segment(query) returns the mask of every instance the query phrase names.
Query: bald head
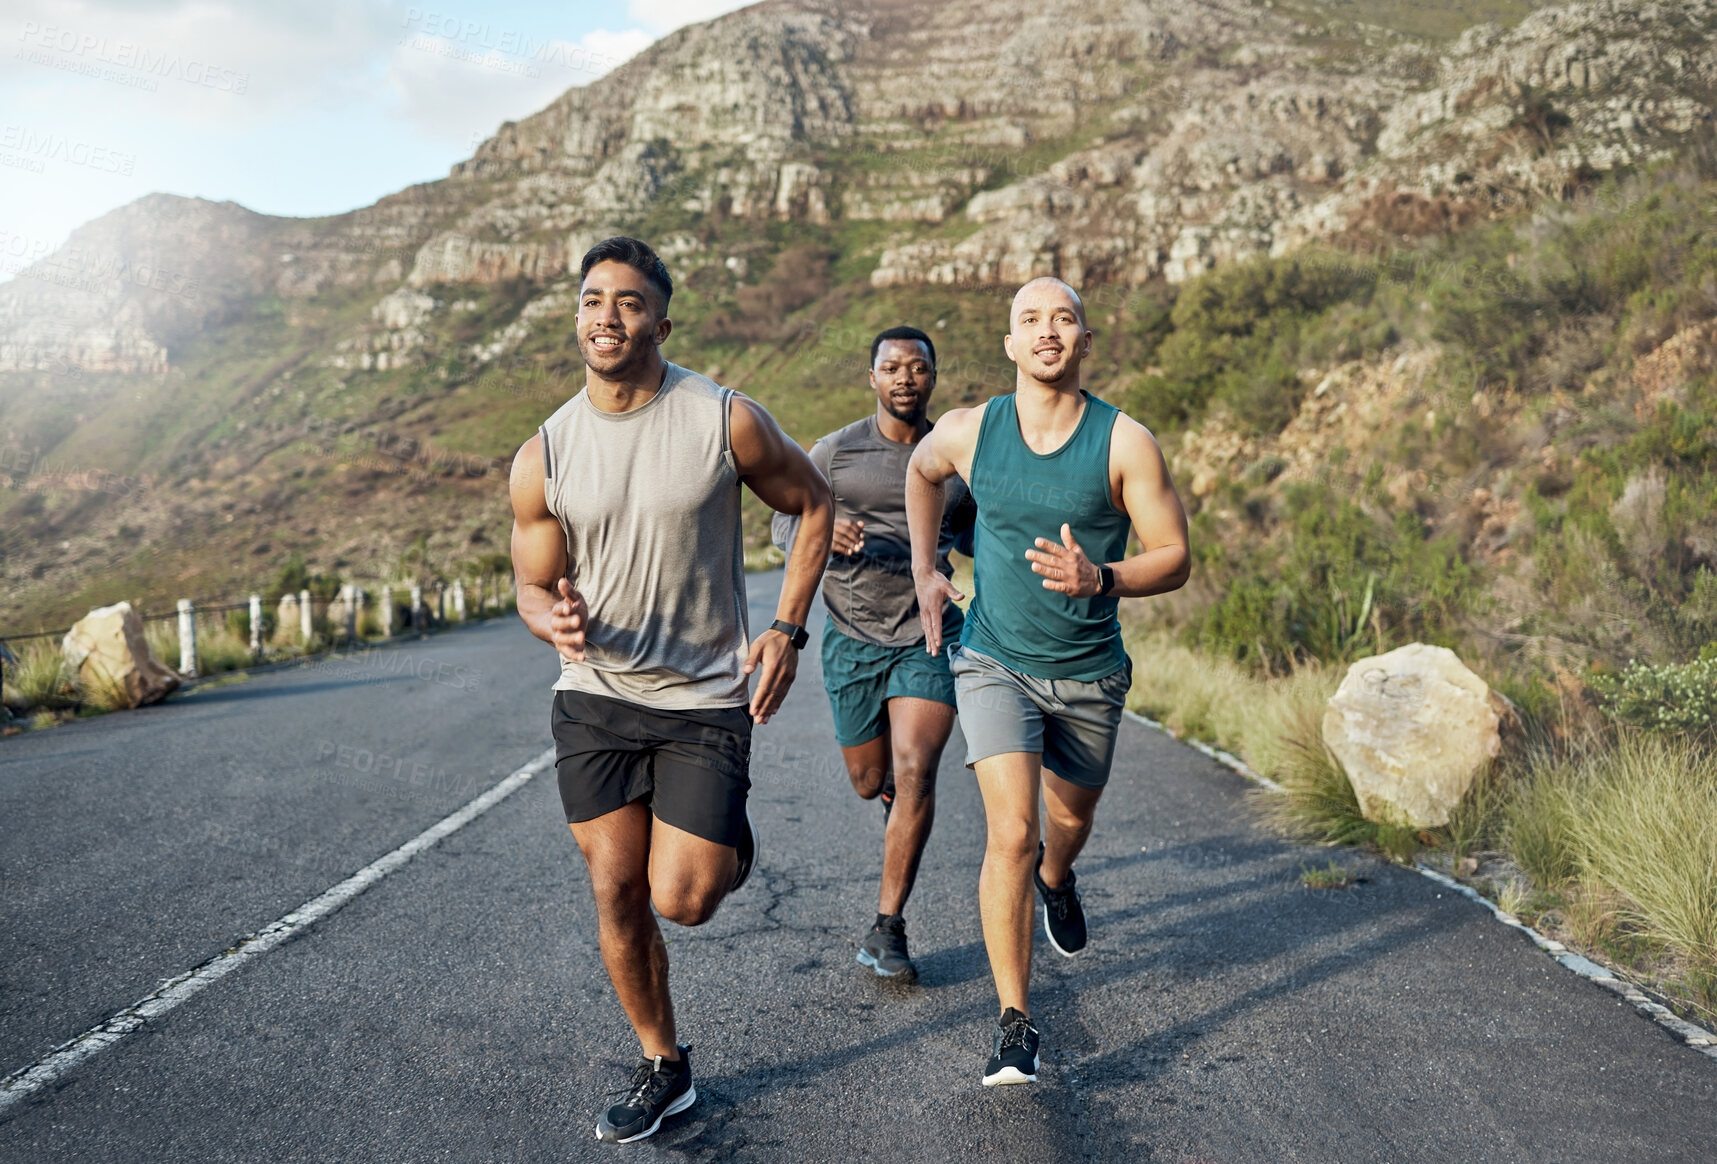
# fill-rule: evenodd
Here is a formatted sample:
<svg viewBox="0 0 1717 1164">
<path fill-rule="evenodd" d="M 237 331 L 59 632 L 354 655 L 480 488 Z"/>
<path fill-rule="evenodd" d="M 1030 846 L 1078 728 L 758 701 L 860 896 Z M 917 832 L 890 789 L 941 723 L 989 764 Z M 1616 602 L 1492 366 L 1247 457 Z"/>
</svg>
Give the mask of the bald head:
<svg viewBox="0 0 1717 1164">
<path fill-rule="evenodd" d="M 1017 320 L 1023 307 L 1029 304 L 1043 311 L 1070 304 L 1078 319 L 1081 327 L 1085 326 L 1085 315 L 1082 300 L 1078 294 L 1070 285 L 1056 277 L 1042 276 L 1029 281 L 1016 292 L 1010 308 L 1010 320 Z"/>
<path fill-rule="evenodd" d="M 1028 282 L 1013 296 L 1009 333 L 1004 338 L 1004 350 L 1020 371 L 1019 385 L 1031 381 L 1054 388 L 1079 387 L 1079 366 L 1090 351 L 1093 333 L 1087 328 L 1082 301 L 1073 288 L 1059 278 L 1041 277 Z"/>
</svg>

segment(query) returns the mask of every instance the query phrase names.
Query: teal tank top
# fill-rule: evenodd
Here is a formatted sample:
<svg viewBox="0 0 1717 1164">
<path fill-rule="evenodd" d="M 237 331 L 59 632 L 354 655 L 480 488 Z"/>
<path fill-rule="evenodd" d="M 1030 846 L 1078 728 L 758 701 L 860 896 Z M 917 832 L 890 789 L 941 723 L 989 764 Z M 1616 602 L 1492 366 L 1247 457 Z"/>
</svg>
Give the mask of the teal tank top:
<svg viewBox="0 0 1717 1164">
<path fill-rule="evenodd" d="M 1109 472 L 1111 434 L 1119 409 L 1085 392 L 1086 407 L 1071 437 L 1052 454 L 1037 454 L 1028 447 L 1020 432 L 1014 395 L 995 396 L 985 407 L 968 485 L 977 507 L 974 592 L 961 642 L 1017 671 L 1038 678 L 1093 682 L 1117 671 L 1127 663 L 1114 596 L 1077 599 L 1045 588 L 1024 554 L 1040 536 L 1059 543 L 1061 525 L 1068 522 L 1076 540 L 1095 564 L 1112 563 L 1124 557 L 1131 523 L 1112 501 Z"/>
</svg>

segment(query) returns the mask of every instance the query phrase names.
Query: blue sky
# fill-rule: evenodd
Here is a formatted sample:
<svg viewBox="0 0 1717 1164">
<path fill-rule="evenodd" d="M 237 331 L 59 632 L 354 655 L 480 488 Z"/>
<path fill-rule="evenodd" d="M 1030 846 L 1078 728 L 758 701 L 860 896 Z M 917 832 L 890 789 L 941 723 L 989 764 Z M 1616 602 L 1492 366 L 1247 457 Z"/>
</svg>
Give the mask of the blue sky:
<svg viewBox="0 0 1717 1164">
<path fill-rule="evenodd" d="M 237 202 L 270 214 L 317 215 L 358 207 L 414 182 L 440 177 L 503 121 L 534 113 L 567 88 L 588 83 L 668 31 L 743 6 L 744 0 L 618 0 L 553 4 L 534 0 L 459 0 L 414 5 L 376 0 L 0 0 L 0 279 L 61 243 L 75 227 L 147 193 L 161 191 Z"/>
</svg>

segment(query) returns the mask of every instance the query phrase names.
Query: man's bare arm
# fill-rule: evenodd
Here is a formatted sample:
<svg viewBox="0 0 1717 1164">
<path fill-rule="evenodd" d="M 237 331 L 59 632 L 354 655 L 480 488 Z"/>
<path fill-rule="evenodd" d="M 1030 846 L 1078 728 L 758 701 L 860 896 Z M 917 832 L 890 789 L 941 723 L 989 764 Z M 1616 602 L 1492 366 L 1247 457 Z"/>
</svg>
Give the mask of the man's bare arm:
<svg viewBox="0 0 1717 1164">
<path fill-rule="evenodd" d="M 1141 552 L 1111 565 L 1115 582 L 1108 594 L 1117 597 L 1139 597 L 1172 591 L 1185 584 L 1191 570 L 1187 519 L 1158 444 L 1147 429 L 1123 415 L 1116 419 L 1111 438 L 1111 479 L 1118 479 L 1118 492 L 1142 548 Z M 1044 577 L 1044 587 L 1075 597 L 1095 597 L 1101 586 L 1099 564 L 1090 560 L 1065 523 L 1059 532 L 1059 540 L 1041 536 L 1026 554 L 1034 571 Z"/>
<path fill-rule="evenodd" d="M 556 647 L 558 653 L 572 662 L 584 662 L 584 640 L 589 616 L 583 599 L 568 581 L 569 565 L 564 529 L 548 508 L 545 489 L 542 437 L 539 433 L 524 444 L 516 455 L 508 484 L 514 516 L 511 550 L 519 614 L 533 634 Z"/>
<path fill-rule="evenodd" d="M 943 416 L 913 451 L 906 474 L 905 501 L 911 547 L 912 572 L 928 654 L 940 654 L 942 614 L 946 602 L 965 597 L 936 569 L 946 498 L 946 480 L 958 472 L 968 475 L 982 408 L 953 410 Z"/>
<path fill-rule="evenodd" d="M 765 409 L 742 395 L 734 397 L 731 413 L 731 440 L 736 466 L 743 482 L 774 511 L 797 518 L 797 527 L 776 613 L 777 619 L 803 627 L 829 557 L 834 502 L 825 479 L 802 449 L 787 437 Z M 756 723 L 767 723 L 787 694 L 796 674 L 797 653 L 782 634 L 766 631 L 754 638 L 744 670 L 759 673 L 750 709 Z"/>
<path fill-rule="evenodd" d="M 1112 565 L 1116 580 L 1111 594 L 1118 597 L 1140 597 L 1169 592 L 1184 586 L 1190 575 L 1191 565 L 1188 520 L 1158 443 L 1148 430 L 1124 415 L 1118 419 L 1112 439 L 1112 450 L 1120 454 L 1122 501 L 1141 546 L 1141 552 Z"/>
</svg>

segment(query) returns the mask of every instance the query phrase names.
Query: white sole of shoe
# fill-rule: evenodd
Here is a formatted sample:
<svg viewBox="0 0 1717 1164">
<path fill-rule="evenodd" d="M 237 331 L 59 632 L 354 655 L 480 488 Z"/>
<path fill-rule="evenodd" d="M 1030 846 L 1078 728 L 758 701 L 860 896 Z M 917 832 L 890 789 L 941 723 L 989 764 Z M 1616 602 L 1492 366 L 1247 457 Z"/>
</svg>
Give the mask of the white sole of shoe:
<svg viewBox="0 0 1717 1164">
<path fill-rule="evenodd" d="M 1018 1084 L 1033 1083 L 1037 1081 L 1037 1070 L 1038 1064 L 1034 1062 L 1033 1073 L 1027 1074 L 1012 1066 L 1004 1067 L 994 1075 L 985 1075 L 982 1081 L 984 1086 L 989 1087 Z"/>
<path fill-rule="evenodd" d="M 656 1132 L 665 1118 L 683 1111 L 692 1106 L 697 1098 L 697 1093 L 694 1085 L 684 1094 L 669 1105 L 648 1128 L 634 1135 L 613 1142 L 621 1144 L 631 1143 L 647 1138 Z M 602 1140 L 602 1123 L 600 1117 L 595 1130 L 597 1140 Z"/>
<path fill-rule="evenodd" d="M 1055 940 L 1049 921 L 1048 907 L 1045 903 L 1042 907 L 1043 918 L 1046 937 L 1053 949 L 1064 957 L 1071 958 L 1076 957 L 1080 951 L 1068 951 L 1062 948 Z"/>
</svg>

